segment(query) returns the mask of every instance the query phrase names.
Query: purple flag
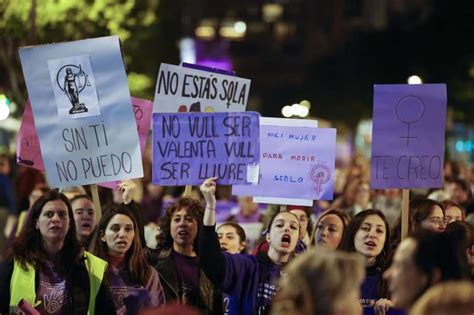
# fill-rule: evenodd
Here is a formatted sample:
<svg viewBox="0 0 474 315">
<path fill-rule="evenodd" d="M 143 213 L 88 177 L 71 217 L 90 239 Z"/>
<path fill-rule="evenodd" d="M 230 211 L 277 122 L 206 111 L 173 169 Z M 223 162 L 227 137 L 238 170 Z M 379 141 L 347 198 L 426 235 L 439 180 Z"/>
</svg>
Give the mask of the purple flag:
<svg viewBox="0 0 474 315">
<path fill-rule="evenodd" d="M 443 178 L 444 145 L 446 118 L 446 106 L 447 100 L 445 84 L 405 85 L 374 85 L 374 101 L 371 170 L 371 188 L 436 188 L 442 186 Z"/>
<path fill-rule="evenodd" d="M 255 112 L 237 112 L 233 113 L 153 113 L 153 183 L 159 185 L 199 185 L 208 177 L 218 177 L 218 184 L 247 184 L 256 183 L 258 179 L 259 147 L 259 115 Z"/>
</svg>

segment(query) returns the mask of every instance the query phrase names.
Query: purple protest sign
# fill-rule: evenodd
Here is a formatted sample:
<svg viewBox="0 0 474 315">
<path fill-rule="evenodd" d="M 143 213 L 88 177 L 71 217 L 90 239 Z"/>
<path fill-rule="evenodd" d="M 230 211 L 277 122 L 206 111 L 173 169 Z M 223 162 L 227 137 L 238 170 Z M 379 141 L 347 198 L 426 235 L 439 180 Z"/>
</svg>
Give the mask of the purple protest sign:
<svg viewBox="0 0 474 315">
<path fill-rule="evenodd" d="M 232 113 L 153 113 L 153 183 L 159 185 L 199 185 L 208 177 L 218 177 L 218 184 L 247 184 L 256 183 L 258 179 L 259 147 L 259 115 L 255 112 L 236 112 Z"/>
<path fill-rule="evenodd" d="M 261 131 L 260 135 L 261 147 L 260 180 L 257 186 L 233 186 L 232 194 L 241 195 L 280 198 L 292 198 L 312 200 L 333 200 L 335 158 L 336 142 L 336 129 L 328 128 L 296 127 L 292 126 L 260 125 Z"/>
<path fill-rule="evenodd" d="M 433 188 L 442 186 L 443 176 L 444 148 L 447 97 L 445 84 L 427 84 L 423 85 L 374 85 L 374 101 L 371 169 L 371 188 Z"/>
</svg>

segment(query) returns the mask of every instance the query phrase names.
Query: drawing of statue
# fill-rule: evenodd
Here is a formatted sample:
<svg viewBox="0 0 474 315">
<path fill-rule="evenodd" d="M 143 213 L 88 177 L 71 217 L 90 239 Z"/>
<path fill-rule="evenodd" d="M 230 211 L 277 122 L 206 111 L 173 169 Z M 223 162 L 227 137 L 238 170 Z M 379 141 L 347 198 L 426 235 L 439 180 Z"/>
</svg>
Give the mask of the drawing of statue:
<svg viewBox="0 0 474 315">
<path fill-rule="evenodd" d="M 90 84 L 87 78 L 87 74 L 81 69 L 81 65 L 77 66 L 73 65 L 62 66 L 57 75 L 58 79 L 58 84 L 60 88 L 67 96 L 72 106 L 73 107 L 69 110 L 69 114 L 73 114 L 87 112 L 88 110 L 84 103 L 80 103 L 79 95 L 84 89 L 86 85 L 89 86 Z M 61 86 L 59 81 L 60 73 L 65 67 L 65 73 L 62 71 L 64 79 Z M 73 68 L 77 68 L 77 72 L 73 72 Z"/>
</svg>

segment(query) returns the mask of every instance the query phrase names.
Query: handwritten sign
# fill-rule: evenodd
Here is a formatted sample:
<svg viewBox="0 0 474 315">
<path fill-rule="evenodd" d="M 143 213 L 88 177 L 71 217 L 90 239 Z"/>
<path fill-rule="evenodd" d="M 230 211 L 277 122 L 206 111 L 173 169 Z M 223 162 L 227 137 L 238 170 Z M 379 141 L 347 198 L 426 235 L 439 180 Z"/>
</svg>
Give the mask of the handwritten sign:
<svg viewBox="0 0 474 315">
<path fill-rule="evenodd" d="M 245 195 L 262 197 L 285 198 L 293 198 L 311 200 L 333 200 L 333 190 L 336 143 L 336 129 L 328 128 L 321 128 L 267 125 L 261 124 L 260 129 L 260 139 L 261 143 L 260 154 L 260 180 L 258 185 L 249 187 L 237 185 L 232 188 L 233 195 Z"/>
<path fill-rule="evenodd" d="M 143 171 L 137 131 L 128 88 L 128 84 L 124 67 L 118 37 L 114 36 L 71 42 L 20 48 L 20 57 L 37 130 L 44 164 L 51 187 L 64 187 L 143 177 Z M 94 75 L 94 89 L 99 101 L 100 113 L 93 116 L 71 119 L 65 118 L 58 114 L 58 106 L 54 90 L 59 86 L 54 86 L 51 80 L 51 68 L 47 66 L 49 61 L 55 61 L 54 67 L 60 69 L 60 65 L 56 64 L 60 60 L 70 61 L 73 56 L 82 61 L 87 56 Z M 78 80 L 71 78 L 67 92 L 71 107 L 68 115 L 75 115 L 89 111 L 87 98 L 82 100 Z M 67 66 L 61 74 L 68 75 Z M 97 104 L 91 104 L 92 108 Z"/>
<path fill-rule="evenodd" d="M 25 109 L 22 118 L 20 127 L 17 138 L 17 163 L 27 167 L 29 167 L 44 171 L 45 169 L 41 154 L 38 135 L 35 125 L 30 102 L 27 100 L 25 104 Z M 140 144 L 140 149 L 142 156 L 145 149 L 152 112 L 153 103 L 143 99 L 133 97 L 131 98 L 136 121 Z M 100 186 L 111 188 L 116 188 L 118 182 L 108 182 L 104 183 L 99 183 Z"/>
<path fill-rule="evenodd" d="M 160 185 L 194 185 L 201 184 L 203 180 L 209 177 L 218 177 L 218 184 L 243 184 L 256 183 L 258 179 L 259 147 L 259 114 L 254 112 L 239 112 L 235 113 L 153 113 L 153 183 Z"/>
<path fill-rule="evenodd" d="M 153 112 L 230 112 L 245 111 L 250 87 L 251 80 L 213 72 L 204 71 L 187 67 L 183 67 L 162 63 L 158 74 L 155 95 L 154 107 Z"/>
<path fill-rule="evenodd" d="M 371 166 L 371 188 L 428 188 L 441 187 L 443 180 L 444 146 L 447 98 L 445 84 L 426 84 L 424 85 L 374 85 L 374 94 L 373 135 Z"/>
</svg>

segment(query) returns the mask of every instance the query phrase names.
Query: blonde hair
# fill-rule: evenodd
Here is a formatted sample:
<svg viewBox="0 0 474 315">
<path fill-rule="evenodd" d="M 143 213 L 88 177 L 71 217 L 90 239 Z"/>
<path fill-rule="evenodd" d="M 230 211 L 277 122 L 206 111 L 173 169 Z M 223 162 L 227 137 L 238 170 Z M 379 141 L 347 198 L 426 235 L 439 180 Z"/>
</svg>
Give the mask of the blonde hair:
<svg viewBox="0 0 474 315">
<path fill-rule="evenodd" d="M 295 314 L 309 315 L 316 314 L 321 315 L 332 314 L 335 310 L 337 305 L 341 304 L 353 290 L 358 291 L 364 275 L 364 263 L 362 258 L 355 253 L 346 253 L 332 250 L 322 247 L 316 249 L 312 248 L 307 252 L 294 258 L 291 262 L 285 269 L 287 274 L 282 276 L 279 283 L 280 289 L 273 301 L 272 311 L 272 315 Z"/>
<path fill-rule="evenodd" d="M 432 287 L 418 300 L 410 311 L 410 315 L 441 315 L 448 314 L 465 315 L 470 315 L 474 313 L 474 283 L 467 281 L 448 281 Z"/>
</svg>

